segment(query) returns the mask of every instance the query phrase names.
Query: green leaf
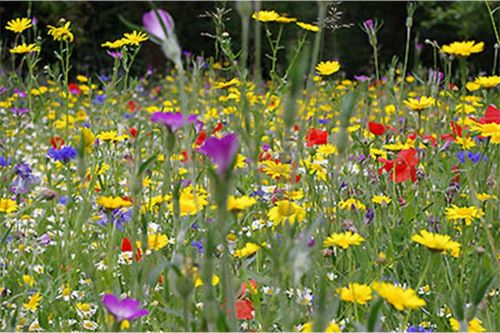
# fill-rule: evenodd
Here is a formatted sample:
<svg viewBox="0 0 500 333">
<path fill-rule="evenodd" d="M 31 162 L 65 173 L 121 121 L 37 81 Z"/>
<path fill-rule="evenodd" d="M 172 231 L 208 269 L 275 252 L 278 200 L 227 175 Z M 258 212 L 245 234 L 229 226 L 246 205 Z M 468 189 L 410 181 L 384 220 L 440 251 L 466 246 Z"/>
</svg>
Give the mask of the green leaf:
<svg viewBox="0 0 500 333">
<path fill-rule="evenodd" d="M 383 300 L 384 299 L 380 298 L 372 305 L 369 313 L 367 322 L 366 329 L 369 332 L 375 332 L 380 331 L 380 312 L 383 304 Z"/>
</svg>

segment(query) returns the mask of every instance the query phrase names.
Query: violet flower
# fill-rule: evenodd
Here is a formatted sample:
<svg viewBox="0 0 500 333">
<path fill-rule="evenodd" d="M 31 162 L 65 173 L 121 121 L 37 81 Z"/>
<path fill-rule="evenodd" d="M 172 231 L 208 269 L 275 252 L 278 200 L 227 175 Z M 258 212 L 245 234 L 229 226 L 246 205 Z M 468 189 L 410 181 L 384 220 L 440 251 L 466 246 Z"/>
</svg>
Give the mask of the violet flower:
<svg viewBox="0 0 500 333">
<path fill-rule="evenodd" d="M 12 107 L 11 112 L 17 115 L 18 116 L 20 116 L 24 114 L 29 113 L 29 108 L 13 108 Z"/>
<path fill-rule="evenodd" d="M 157 9 L 156 12 L 152 10 L 144 14 L 142 19 L 144 27 L 149 34 L 161 41 L 165 41 L 168 37 L 166 34 L 161 22 L 162 21 L 167 33 L 170 34 L 173 30 L 174 23 L 172 18 L 166 10 Z"/>
<path fill-rule="evenodd" d="M 124 320 L 128 320 L 129 321 L 149 314 L 149 310 L 140 308 L 140 302 L 132 298 L 119 299 L 113 294 L 105 294 L 103 297 L 102 302 L 107 311 L 115 317 L 116 321 L 120 322 Z"/>
<path fill-rule="evenodd" d="M 165 11 L 160 9 L 158 10 L 151 10 L 143 15 L 143 25 L 151 37 L 152 41 L 160 45 L 166 57 L 175 63 L 179 70 L 182 70 L 181 49 L 174 31 L 174 22 L 172 17 Z"/>
<path fill-rule="evenodd" d="M 363 26 L 364 26 L 366 30 L 373 30 L 374 28 L 374 23 L 373 19 L 368 19 L 363 22 Z"/>
<path fill-rule="evenodd" d="M 188 116 L 185 122 L 184 121 L 184 117 L 182 113 L 178 112 L 174 113 L 170 112 L 156 112 L 150 117 L 151 121 L 157 123 L 165 125 L 172 133 L 183 127 L 184 123 L 188 123 L 198 122 L 197 115 L 192 115 Z"/>
<path fill-rule="evenodd" d="M 199 149 L 202 153 L 211 158 L 212 162 L 217 165 L 217 171 L 220 177 L 225 173 L 232 162 L 239 148 L 238 139 L 236 134 L 232 133 L 228 134 L 222 138 L 211 137 L 206 140 L 203 146 Z"/>
</svg>

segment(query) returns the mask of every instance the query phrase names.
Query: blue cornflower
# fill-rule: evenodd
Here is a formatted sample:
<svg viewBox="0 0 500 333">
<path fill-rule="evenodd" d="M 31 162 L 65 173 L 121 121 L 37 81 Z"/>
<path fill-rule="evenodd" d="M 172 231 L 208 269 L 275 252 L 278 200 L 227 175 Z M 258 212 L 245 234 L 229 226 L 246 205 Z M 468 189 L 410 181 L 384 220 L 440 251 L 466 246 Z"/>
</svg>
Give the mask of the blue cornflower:
<svg viewBox="0 0 500 333">
<path fill-rule="evenodd" d="M 63 147 L 59 149 L 50 148 L 48 154 L 49 157 L 56 161 L 60 161 L 64 163 L 66 163 L 75 158 L 76 158 L 77 152 L 73 147 L 69 146 L 65 147 Z"/>
<path fill-rule="evenodd" d="M 474 153 L 470 151 L 460 151 L 456 154 L 459 160 L 462 164 L 466 162 L 466 158 L 468 158 L 474 164 L 478 164 L 481 160 L 486 161 L 487 159 L 488 158 L 479 152 L 478 153 Z"/>
<path fill-rule="evenodd" d="M 431 332 L 435 332 L 430 328 L 426 328 L 420 325 L 416 326 L 412 325 L 408 327 L 407 332 L 424 333 Z"/>
<path fill-rule="evenodd" d="M 196 249 L 197 249 L 198 253 L 203 253 L 203 241 L 198 241 L 194 240 L 191 242 L 191 246 Z"/>
<path fill-rule="evenodd" d="M 133 210 L 131 209 L 126 210 L 122 209 L 118 208 L 120 209 L 116 209 L 111 212 L 111 221 L 114 226 L 120 231 L 124 231 L 124 224 L 128 223 L 131 219 L 133 214 Z M 109 221 L 108 219 L 108 215 L 106 214 L 102 214 L 101 219 L 96 221 L 97 225 L 103 226 L 107 225 Z"/>
<path fill-rule="evenodd" d="M 40 182 L 40 179 L 32 174 L 32 171 L 29 165 L 23 162 L 15 165 L 13 169 L 16 175 L 11 184 L 10 185 L 10 191 L 15 194 L 23 194 L 29 192 L 31 187 L 36 184 Z"/>
<path fill-rule="evenodd" d="M 2 156 L 0 156 L 0 167 L 6 167 L 10 165 L 11 160 L 9 157 L 8 159 Z"/>
</svg>

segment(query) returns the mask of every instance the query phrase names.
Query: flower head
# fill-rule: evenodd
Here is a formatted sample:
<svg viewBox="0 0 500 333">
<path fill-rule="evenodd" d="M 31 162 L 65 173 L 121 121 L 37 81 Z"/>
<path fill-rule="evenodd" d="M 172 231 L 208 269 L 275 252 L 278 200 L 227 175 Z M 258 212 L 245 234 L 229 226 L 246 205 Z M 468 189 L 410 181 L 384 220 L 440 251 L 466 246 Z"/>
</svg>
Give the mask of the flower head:
<svg viewBox="0 0 500 333">
<path fill-rule="evenodd" d="M 244 258 L 252 255 L 258 251 L 261 247 L 257 244 L 251 242 L 247 242 L 243 248 L 239 249 L 238 249 L 234 252 L 234 256 L 238 258 Z"/>
<path fill-rule="evenodd" d="M 318 74 L 325 76 L 331 75 L 339 71 L 340 67 L 340 66 L 339 62 L 335 61 L 323 61 L 316 65 L 316 70 Z"/>
<path fill-rule="evenodd" d="M 97 204 L 107 209 L 112 209 L 112 210 L 123 207 L 129 207 L 133 205 L 130 201 L 122 199 L 121 197 L 110 197 L 102 196 L 98 198 L 97 197 L 96 202 Z"/>
<path fill-rule="evenodd" d="M 477 218 L 478 219 L 484 216 L 483 209 L 472 206 L 466 207 L 460 207 L 453 205 L 445 209 L 445 212 L 448 219 L 454 221 L 463 219 L 467 225 L 471 225 L 473 220 Z"/>
<path fill-rule="evenodd" d="M 134 30 L 132 33 L 124 33 L 124 37 L 123 39 L 126 44 L 131 45 L 137 46 L 141 43 L 149 39 L 148 35 L 145 33 L 141 31 L 138 32 Z"/>
<path fill-rule="evenodd" d="M 339 293 L 341 300 L 346 301 L 363 305 L 367 303 L 368 301 L 372 299 L 372 291 L 369 285 L 354 283 L 350 283 L 347 287 L 338 288 L 336 293 Z"/>
<path fill-rule="evenodd" d="M 235 133 L 231 133 L 221 138 L 213 137 L 208 138 L 205 142 L 203 146 L 199 149 L 202 153 L 211 158 L 212 162 L 216 164 L 218 173 L 221 176 L 226 173 L 226 172 L 233 161 L 237 153 L 239 148 L 238 139 Z"/>
<path fill-rule="evenodd" d="M 474 318 L 468 322 L 468 326 L 467 331 L 472 332 L 486 332 L 486 329 L 482 326 L 482 322 L 479 318 Z M 459 321 L 452 317 L 450 318 L 449 319 L 450 325 L 453 331 L 457 332 L 461 330 L 460 329 Z"/>
<path fill-rule="evenodd" d="M 22 54 L 36 52 L 40 52 L 41 48 L 35 44 L 34 43 L 30 44 L 22 43 L 9 50 L 10 53 L 17 54 Z"/>
<path fill-rule="evenodd" d="M 149 310 L 140 308 L 140 302 L 132 298 L 119 299 L 113 294 L 105 294 L 103 297 L 102 302 L 107 311 L 115 317 L 116 321 L 121 322 L 124 320 L 128 320 L 129 321 L 149 314 Z"/>
<path fill-rule="evenodd" d="M 387 160 L 384 158 L 379 158 L 379 161 L 385 164 L 377 172 L 381 175 L 383 171 L 389 172 L 391 176 L 391 179 L 397 183 L 403 182 L 407 180 L 416 181 L 416 166 L 419 162 L 419 160 L 416 156 L 416 150 L 412 148 L 410 149 L 406 149 L 399 152 L 395 161 L 391 160 Z"/>
<path fill-rule="evenodd" d="M 254 198 L 245 195 L 240 197 L 229 196 L 228 199 L 227 204 L 227 208 L 229 211 L 238 212 L 243 210 L 252 206 L 257 202 Z"/>
<path fill-rule="evenodd" d="M 71 22 L 70 21 L 66 21 L 62 26 L 57 27 L 49 25 L 46 27 L 49 29 L 48 34 L 52 36 L 55 41 L 66 41 L 73 42 L 74 38 L 74 36 L 70 29 Z"/>
<path fill-rule="evenodd" d="M 483 51 L 484 47 L 484 43 L 482 42 L 476 44 L 475 41 L 464 41 L 462 42 L 454 42 L 448 45 L 444 45 L 442 48 L 443 52 L 448 54 L 460 57 L 467 57 L 474 53 L 479 53 Z"/>
<path fill-rule="evenodd" d="M 183 127 L 185 123 L 191 123 L 197 121 L 197 115 L 192 115 L 188 116 L 185 120 L 183 114 L 179 112 L 174 113 L 170 112 L 156 112 L 150 117 L 151 121 L 157 123 L 165 125 L 170 131 L 174 132 Z"/>
<path fill-rule="evenodd" d="M 29 298 L 28 303 L 24 303 L 23 306 L 26 310 L 34 312 L 37 311 L 38 308 L 42 299 L 42 297 L 40 293 L 38 292 L 34 294 Z"/>
<path fill-rule="evenodd" d="M 357 233 L 353 233 L 352 231 L 347 231 L 342 233 L 335 233 L 326 238 L 323 244 L 324 247 L 328 247 L 337 246 L 343 248 L 341 249 L 346 249 L 353 245 L 359 245 L 365 240 L 362 236 Z"/>
<path fill-rule="evenodd" d="M 429 232 L 425 230 L 421 230 L 420 234 L 416 234 L 411 237 L 413 241 L 422 245 L 433 251 L 437 252 L 441 252 L 450 251 L 453 256 L 458 256 L 460 249 L 460 243 L 451 240 L 450 236 L 446 235 L 442 235 L 434 233 Z"/>
<path fill-rule="evenodd" d="M 7 22 L 6 29 L 14 32 L 19 34 L 23 32 L 23 31 L 32 27 L 32 22 L 30 18 L 17 18 L 11 20 Z"/>
<path fill-rule="evenodd" d="M 17 205 L 16 201 L 9 199 L 0 198 L 0 212 L 11 213 L 16 211 L 17 209 Z"/>
<path fill-rule="evenodd" d="M 421 111 L 430 107 L 436 104 L 436 100 L 432 97 L 424 96 L 422 96 L 418 98 L 410 98 L 406 99 L 403 103 L 409 107 L 411 109 L 415 111 Z"/>
<path fill-rule="evenodd" d="M 297 26 L 298 26 L 303 29 L 308 31 L 315 32 L 319 32 L 320 30 L 321 29 L 317 26 L 312 24 L 301 22 L 296 22 Z"/>
<path fill-rule="evenodd" d="M 142 18 L 143 24 L 146 31 L 152 36 L 162 41 L 166 40 L 168 37 L 167 35 L 173 31 L 174 26 L 174 22 L 172 18 L 168 12 L 164 10 L 158 9 L 156 10 L 152 10 L 144 14 Z"/>
<path fill-rule="evenodd" d="M 63 147 L 59 149 L 51 148 L 50 148 L 48 153 L 47 155 L 55 161 L 59 161 L 64 163 L 68 163 L 72 159 L 76 158 L 77 153 L 75 149 L 70 146 L 66 146 L 68 147 Z"/>
<path fill-rule="evenodd" d="M 277 21 L 280 17 L 280 16 L 277 12 L 273 11 L 269 11 L 261 10 L 262 11 L 255 12 L 252 14 L 252 18 L 261 22 L 270 22 Z"/>
<path fill-rule="evenodd" d="M 423 299 L 419 298 L 414 290 L 410 288 L 406 289 L 386 282 L 374 282 L 372 285 L 373 290 L 374 290 L 383 298 L 389 303 L 394 306 L 397 310 L 402 311 L 406 309 L 417 309 L 421 307 L 426 305 L 426 303 Z"/>
<path fill-rule="evenodd" d="M 275 226 L 286 223 L 287 222 L 292 224 L 296 222 L 302 222 L 305 217 L 305 209 L 297 204 L 292 202 L 288 200 L 281 200 L 276 202 L 276 205 L 270 210 L 268 214 L 268 218 L 272 221 Z"/>
</svg>

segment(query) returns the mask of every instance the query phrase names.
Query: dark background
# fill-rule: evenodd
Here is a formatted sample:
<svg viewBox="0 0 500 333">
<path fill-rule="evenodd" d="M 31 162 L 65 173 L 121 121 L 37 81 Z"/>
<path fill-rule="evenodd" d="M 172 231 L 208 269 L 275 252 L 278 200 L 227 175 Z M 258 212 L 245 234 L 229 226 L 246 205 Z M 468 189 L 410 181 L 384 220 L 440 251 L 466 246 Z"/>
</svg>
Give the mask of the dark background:
<svg viewBox="0 0 500 333">
<path fill-rule="evenodd" d="M 71 21 L 75 40 L 75 47 L 72 60 L 77 72 L 109 72 L 113 61 L 100 46 L 102 42 L 119 38 L 123 33 L 132 30 L 118 16 L 140 26 L 143 13 L 151 9 L 151 2 L 93 2 L 89 1 L 71 2 L 0 2 L 0 36 L 4 44 L 3 58 L 7 56 L 6 50 L 12 45 L 14 34 L 4 29 L 5 23 L 12 18 L 29 16 L 38 18 L 39 29 L 45 34 L 47 24 L 55 25 L 61 16 Z M 322 49 L 321 59 L 338 59 L 348 75 L 373 72 L 372 51 L 366 35 L 358 26 L 367 18 L 376 18 L 384 23 L 379 36 L 381 66 L 387 65 L 395 55 L 402 61 L 406 37 L 406 2 L 385 1 L 371 2 L 349 1 L 339 3 L 338 7 L 342 12 L 341 23 L 353 23 L 350 28 L 326 32 Z M 420 44 L 426 39 L 435 40 L 441 45 L 457 40 L 469 40 L 484 41 L 486 45 L 485 52 L 470 58 L 474 70 L 491 71 L 493 56 L 494 35 L 490 19 L 484 2 L 442 2 L 426 1 L 419 3 L 415 16 L 412 37 L 412 46 L 416 38 Z M 214 56 L 214 41 L 208 37 L 202 36 L 203 32 L 213 33 L 214 26 L 210 19 L 200 16 L 207 11 L 213 11 L 220 2 L 208 1 L 188 2 L 171 1 L 167 2 L 155 2 L 156 6 L 169 11 L 175 21 L 178 39 L 183 49 L 191 52 L 195 55 Z M 315 22 L 317 15 L 317 3 L 313 1 L 264 1 L 261 9 L 272 9 L 307 22 Z M 150 66 L 159 69 L 169 67 L 159 47 L 148 41 L 141 51 L 134 69 L 138 74 Z M 234 48 L 239 51 L 240 35 L 240 19 L 233 2 L 225 2 L 226 7 L 232 8 L 225 26 L 232 38 Z M 57 44 L 48 40 L 42 46 L 43 61 L 54 61 L 52 50 Z M 285 29 L 284 45 L 295 45 L 298 28 Z M 430 46 L 424 45 L 421 59 L 426 66 L 432 64 L 432 51 Z M 267 59 L 263 56 L 263 68 L 266 73 L 269 65 Z M 496 23 L 500 22 L 500 9 L 495 14 Z M 493 8 L 500 6 L 499 1 L 490 1 Z M 410 66 L 414 61 L 414 48 L 412 47 Z M 263 35 L 263 51 L 267 50 L 266 41 Z M 283 59 L 286 54 L 286 50 L 279 53 Z M 276 23 L 271 28 L 278 28 Z M 313 40 L 312 33 L 309 40 Z"/>
</svg>

